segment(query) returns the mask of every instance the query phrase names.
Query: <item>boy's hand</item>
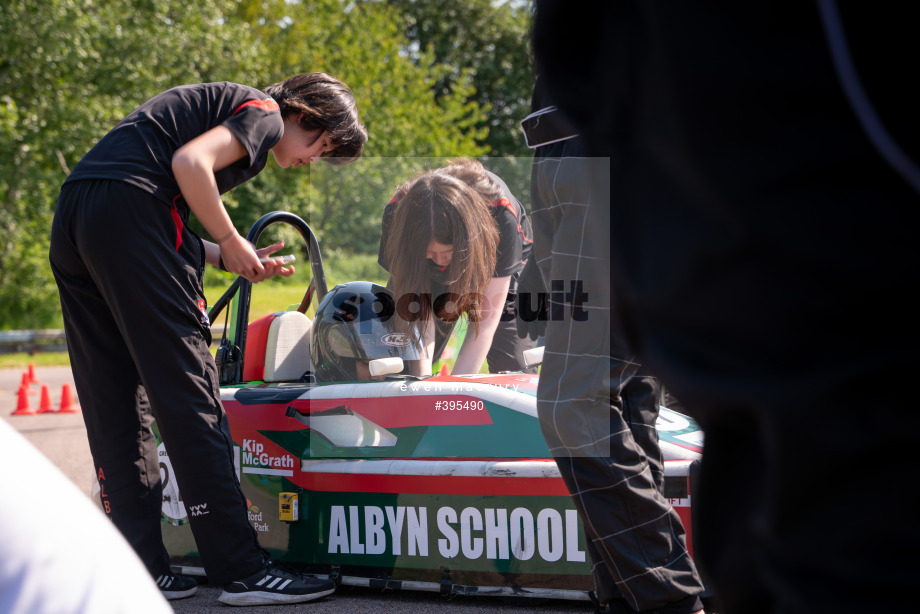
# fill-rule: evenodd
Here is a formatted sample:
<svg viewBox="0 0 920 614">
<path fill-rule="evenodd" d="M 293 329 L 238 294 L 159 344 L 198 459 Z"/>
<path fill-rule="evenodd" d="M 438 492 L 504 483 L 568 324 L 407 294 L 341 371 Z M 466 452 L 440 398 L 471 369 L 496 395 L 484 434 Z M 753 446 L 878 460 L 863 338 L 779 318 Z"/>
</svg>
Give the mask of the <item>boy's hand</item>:
<svg viewBox="0 0 920 614">
<path fill-rule="evenodd" d="M 252 283 L 256 283 L 277 275 L 288 277 L 294 272 L 294 267 L 285 267 L 281 260 L 271 259 L 263 264 L 259 259 L 263 257 L 269 257 L 283 247 L 283 240 L 277 243 L 267 247 L 256 250 L 252 244 L 238 234 L 220 243 L 220 258 L 227 271 L 240 275 Z"/>
<path fill-rule="evenodd" d="M 267 262 L 263 260 L 261 263 L 264 269 L 264 275 L 256 281 L 260 281 L 277 275 L 288 277 L 296 271 L 293 266 L 286 267 L 280 257 L 276 258 L 270 256 L 284 247 L 284 242 L 280 241 L 270 246 L 256 250 L 257 256 L 261 259 L 269 258 Z"/>
</svg>

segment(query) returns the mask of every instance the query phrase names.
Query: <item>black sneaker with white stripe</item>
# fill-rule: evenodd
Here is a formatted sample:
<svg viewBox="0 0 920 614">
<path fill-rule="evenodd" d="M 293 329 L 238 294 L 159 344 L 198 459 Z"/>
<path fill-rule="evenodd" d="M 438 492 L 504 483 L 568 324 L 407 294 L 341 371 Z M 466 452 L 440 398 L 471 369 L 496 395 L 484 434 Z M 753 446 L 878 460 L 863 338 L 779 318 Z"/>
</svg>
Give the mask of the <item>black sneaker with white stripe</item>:
<svg viewBox="0 0 920 614">
<path fill-rule="evenodd" d="M 159 588 L 166 599 L 171 600 L 183 598 L 191 596 L 196 593 L 198 584 L 195 579 L 187 576 L 168 574 L 164 574 L 156 578 L 156 583 Z"/>
<path fill-rule="evenodd" d="M 220 603 L 237 606 L 294 603 L 311 601 L 335 593 L 335 583 L 331 580 L 326 580 L 307 576 L 272 561 L 266 568 L 250 576 L 227 585 L 218 599 Z"/>
</svg>

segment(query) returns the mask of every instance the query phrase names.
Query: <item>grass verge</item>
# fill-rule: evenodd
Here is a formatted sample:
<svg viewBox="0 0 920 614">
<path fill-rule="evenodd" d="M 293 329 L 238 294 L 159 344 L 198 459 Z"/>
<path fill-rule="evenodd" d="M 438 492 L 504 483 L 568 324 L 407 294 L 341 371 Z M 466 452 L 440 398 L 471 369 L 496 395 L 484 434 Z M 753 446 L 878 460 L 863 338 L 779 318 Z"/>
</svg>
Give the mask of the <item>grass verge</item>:
<svg viewBox="0 0 920 614">
<path fill-rule="evenodd" d="M 301 303 L 310 275 L 304 283 L 304 274 L 298 271 L 292 279 L 269 281 L 254 285 L 250 301 L 250 321 L 274 312 L 287 310 Z M 340 259 L 331 260 L 332 267 L 327 264 L 327 284 L 330 289 L 337 283 L 360 279 L 385 284 L 385 273 L 376 263 L 376 256 L 359 255 L 346 260 L 342 258 L 339 266 L 334 266 Z M 33 354 L 23 353 L 0 354 L 0 368 L 25 369 L 32 363 L 35 367 L 50 366 L 70 366 L 70 360 L 67 352 L 37 352 Z M 206 285 L 204 289 L 208 304 L 213 305 L 222 295 L 233 281 L 234 277 L 209 270 L 205 277 Z M 435 374 L 446 364 L 451 369 L 465 333 L 465 320 L 461 320 L 444 352 L 444 359 L 433 364 Z M 315 300 L 308 314 L 312 317 L 315 312 L 316 304 Z M 223 324 L 225 314 L 221 313 L 216 324 Z M 213 353 L 219 340 L 215 339 L 215 344 L 211 347 Z M 482 372 L 489 372 L 484 364 Z"/>
<path fill-rule="evenodd" d="M 67 352 L 37 352 L 32 354 L 24 353 L 12 353 L 0 354 L 0 369 L 26 369 L 30 363 L 36 367 L 63 366 L 70 366 L 69 356 Z"/>
</svg>

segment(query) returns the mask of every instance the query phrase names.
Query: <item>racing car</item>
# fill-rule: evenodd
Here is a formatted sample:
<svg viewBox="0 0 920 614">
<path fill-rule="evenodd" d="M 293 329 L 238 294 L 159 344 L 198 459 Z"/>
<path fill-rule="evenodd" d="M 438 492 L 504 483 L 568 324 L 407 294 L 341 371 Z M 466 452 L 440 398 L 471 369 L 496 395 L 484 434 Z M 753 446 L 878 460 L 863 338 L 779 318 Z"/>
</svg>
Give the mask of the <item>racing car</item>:
<svg viewBox="0 0 920 614">
<path fill-rule="evenodd" d="M 237 474 L 247 501 L 250 522 L 274 558 L 346 585 L 465 594 L 588 600 L 593 583 L 582 524 L 541 433 L 536 412 L 537 375 L 518 373 L 416 377 L 402 374 L 408 344 L 403 336 L 379 327 L 388 308 L 385 289 L 369 282 L 350 282 L 328 290 L 317 238 L 302 218 L 287 212 L 272 212 L 259 219 L 246 237 L 255 245 L 265 228 L 277 222 L 292 225 L 305 241 L 312 278 L 298 307 L 249 321 L 251 283 L 238 277 L 208 313 L 214 323 L 225 308 L 228 322 L 216 354 L 221 383 L 221 398 L 232 434 Z M 691 418 L 662 407 L 657 425 L 665 468 L 664 493 L 683 520 L 692 554 L 691 478 L 702 451 L 702 433 Z M 204 576 L 181 494 L 175 486 L 167 449 L 160 443 L 161 474 L 163 481 L 163 537 L 175 568 L 181 573 Z M 360 345 L 362 337 L 385 339 L 386 343 Z M 353 365 L 365 366 L 370 377 L 358 378 Z M 305 315 L 315 299 L 316 317 Z"/>
</svg>

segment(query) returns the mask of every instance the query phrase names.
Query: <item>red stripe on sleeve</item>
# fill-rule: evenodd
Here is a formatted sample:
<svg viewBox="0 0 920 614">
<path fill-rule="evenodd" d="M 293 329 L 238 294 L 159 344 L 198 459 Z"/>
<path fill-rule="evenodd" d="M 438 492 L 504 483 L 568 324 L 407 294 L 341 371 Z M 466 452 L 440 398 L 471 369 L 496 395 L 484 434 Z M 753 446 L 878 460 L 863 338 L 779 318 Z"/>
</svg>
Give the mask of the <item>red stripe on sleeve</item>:
<svg viewBox="0 0 920 614">
<path fill-rule="evenodd" d="M 502 197 L 498 200 L 492 203 L 491 202 L 491 206 L 501 206 L 507 208 L 514 216 L 517 221 L 518 217 L 518 214 L 515 208 L 507 198 Z M 525 242 L 532 243 L 533 241 L 527 238 L 522 229 L 519 223 L 517 229 Z"/>
<path fill-rule="evenodd" d="M 242 104 L 234 111 L 232 115 L 236 115 L 238 113 L 244 108 L 250 106 L 262 109 L 269 112 L 279 111 L 279 105 L 272 98 L 267 98 L 262 100 L 253 100 L 247 101 Z"/>
<path fill-rule="evenodd" d="M 501 206 L 506 208 L 514 215 L 515 219 L 518 219 L 518 214 L 517 212 L 511 203 L 507 198 L 503 197 L 491 204 L 494 206 Z"/>
</svg>

